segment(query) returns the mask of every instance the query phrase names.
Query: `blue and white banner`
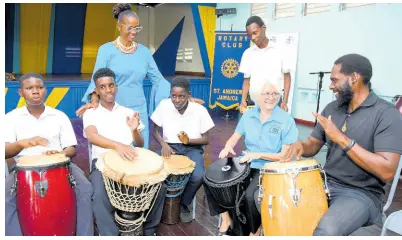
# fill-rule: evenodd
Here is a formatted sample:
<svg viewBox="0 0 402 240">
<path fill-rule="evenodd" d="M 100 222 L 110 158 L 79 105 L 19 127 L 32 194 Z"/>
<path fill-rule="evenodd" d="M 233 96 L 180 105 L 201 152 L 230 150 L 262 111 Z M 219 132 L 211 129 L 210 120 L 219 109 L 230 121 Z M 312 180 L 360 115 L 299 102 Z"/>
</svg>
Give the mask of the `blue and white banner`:
<svg viewBox="0 0 402 240">
<path fill-rule="evenodd" d="M 239 72 L 240 63 L 243 52 L 250 47 L 250 41 L 246 33 L 247 32 L 220 32 L 216 31 L 213 72 L 211 83 L 211 86 L 209 108 L 213 109 L 218 106 L 223 109 L 228 110 L 239 106 L 242 94 L 242 87 L 244 79 L 243 74 Z"/>
</svg>

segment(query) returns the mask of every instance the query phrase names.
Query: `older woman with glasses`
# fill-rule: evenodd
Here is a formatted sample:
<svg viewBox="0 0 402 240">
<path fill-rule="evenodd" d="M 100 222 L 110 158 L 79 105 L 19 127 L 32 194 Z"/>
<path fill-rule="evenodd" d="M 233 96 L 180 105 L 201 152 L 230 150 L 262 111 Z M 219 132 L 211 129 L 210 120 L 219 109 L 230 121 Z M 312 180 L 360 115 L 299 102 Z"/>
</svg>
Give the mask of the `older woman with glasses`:
<svg viewBox="0 0 402 240">
<path fill-rule="evenodd" d="M 139 18 L 136 13 L 132 11 L 130 4 L 116 4 L 113 8 L 113 16 L 117 22 L 116 26 L 120 33 L 116 40 L 107 43 L 99 47 L 94 72 L 101 68 L 110 68 L 115 72 L 116 76 L 115 80 L 119 88 L 119 92 L 116 96 L 116 102 L 125 107 L 132 109 L 140 114 L 140 118 L 145 127 L 142 133 L 144 140 L 144 148 L 149 148 L 149 130 L 147 106 L 143 88 L 143 81 L 147 76 L 152 83 L 150 106 L 150 112 L 153 112 L 153 107 L 157 105 L 162 99 L 169 98 L 170 92 L 170 84 L 161 74 L 153 58 L 152 54 L 148 48 L 136 42 L 136 36 L 143 29 L 139 22 Z M 75 113 L 81 117 L 85 111 L 90 108 L 96 108 L 98 105 L 98 96 L 94 92 L 95 85 L 93 78 L 82 100 L 82 102 L 88 102 Z"/>
<path fill-rule="evenodd" d="M 291 144 L 295 143 L 298 138 L 298 131 L 294 119 L 277 105 L 280 98 L 280 87 L 275 83 L 266 82 L 262 87 L 256 107 L 246 111 L 241 118 L 233 134 L 226 143 L 225 148 L 219 153 L 219 158 L 226 158 L 230 153 L 236 155 L 233 149 L 242 136 L 244 138 L 246 150 L 243 153 L 240 162 L 246 162 L 251 164 L 250 183 L 246 191 L 245 204 L 247 223 L 251 232 L 249 236 L 258 235 L 261 223 L 261 218 L 258 210 L 254 202 L 254 195 L 258 188 L 259 170 L 263 168 L 264 164 L 273 161 L 281 161 Z M 219 199 L 214 199 L 207 185 L 204 183 L 205 192 L 208 199 L 210 214 L 212 215 L 221 214 L 222 220 L 218 235 L 228 235 L 233 229 L 233 223 L 228 212 L 220 207 L 218 203 Z"/>
</svg>

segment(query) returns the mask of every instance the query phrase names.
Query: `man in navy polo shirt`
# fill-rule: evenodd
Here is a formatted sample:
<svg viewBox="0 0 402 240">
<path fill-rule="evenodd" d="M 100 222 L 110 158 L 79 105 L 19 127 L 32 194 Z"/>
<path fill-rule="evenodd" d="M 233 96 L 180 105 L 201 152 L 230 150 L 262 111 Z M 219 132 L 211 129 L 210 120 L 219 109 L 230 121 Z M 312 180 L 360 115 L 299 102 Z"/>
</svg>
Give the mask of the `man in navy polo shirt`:
<svg viewBox="0 0 402 240">
<path fill-rule="evenodd" d="M 385 182 L 393 179 L 402 151 L 402 116 L 394 106 L 377 96 L 370 88 L 370 81 L 372 74 L 372 67 L 370 62 L 367 58 L 357 54 L 348 54 L 336 60 L 332 69 L 330 89 L 334 92 L 337 99 L 326 106 L 321 114 L 313 113 L 319 123 L 306 141 L 299 141 L 291 146 L 285 158 L 290 159 L 294 156 L 312 157 L 318 153 L 325 143 L 328 147 L 326 163 L 324 168 L 328 177 L 328 186 L 331 193 L 331 198 L 329 202 L 329 209 L 323 217 L 315 230 L 314 235 L 349 235 L 362 226 L 370 226 L 381 220 Z"/>
</svg>

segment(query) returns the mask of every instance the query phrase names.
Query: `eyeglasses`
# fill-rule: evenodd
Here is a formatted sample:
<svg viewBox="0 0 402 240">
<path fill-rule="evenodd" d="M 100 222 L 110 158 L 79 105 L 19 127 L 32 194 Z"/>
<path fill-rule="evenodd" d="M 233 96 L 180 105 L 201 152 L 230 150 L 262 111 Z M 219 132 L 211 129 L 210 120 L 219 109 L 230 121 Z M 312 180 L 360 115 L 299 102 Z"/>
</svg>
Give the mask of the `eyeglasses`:
<svg viewBox="0 0 402 240">
<path fill-rule="evenodd" d="M 281 94 L 279 93 L 274 93 L 276 92 L 272 93 L 266 92 L 265 93 L 261 93 L 261 95 L 265 97 L 269 97 L 273 99 L 279 98 L 277 97 Z"/>
<path fill-rule="evenodd" d="M 134 33 L 139 33 L 143 28 L 143 26 L 139 25 L 135 27 L 131 26 L 127 26 L 119 22 L 122 26 L 124 26 L 126 30 L 130 32 L 131 31 L 136 32 Z"/>
</svg>

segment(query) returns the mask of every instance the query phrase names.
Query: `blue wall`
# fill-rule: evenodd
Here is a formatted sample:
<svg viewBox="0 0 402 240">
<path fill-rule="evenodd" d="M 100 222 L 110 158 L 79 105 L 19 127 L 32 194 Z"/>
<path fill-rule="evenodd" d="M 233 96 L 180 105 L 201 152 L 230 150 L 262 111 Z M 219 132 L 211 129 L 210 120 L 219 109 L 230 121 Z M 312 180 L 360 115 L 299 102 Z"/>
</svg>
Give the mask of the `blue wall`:
<svg viewBox="0 0 402 240">
<path fill-rule="evenodd" d="M 311 111 L 315 111 L 316 103 L 317 75 L 309 75 L 309 72 L 324 71 L 330 71 L 335 60 L 342 55 L 349 53 L 359 53 L 369 58 L 373 66 L 373 75 L 372 82 L 374 91 L 386 100 L 390 100 L 395 94 L 402 94 L 402 75 L 399 70 L 402 66 L 402 4 L 376 4 L 339 11 L 339 4 L 331 4 L 331 11 L 307 16 L 301 15 L 302 4 L 297 4 L 296 17 L 273 20 L 274 3 L 269 3 L 266 18 L 267 32 L 281 32 L 286 33 L 299 32 L 299 47 L 292 115 L 296 118 L 314 121 Z M 251 12 L 250 8 L 251 4 L 218 4 L 217 8 L 236 7 L 239 14 L 230 17 L 230 22 L 235 26 L 243 27 L 243 31 L 245 23 Z M 333 99 L 333 95 L 329 88 L 329 76 L 325 75 L 324 79 L 320 110 Z M 229 19 L 222 20 L 222 30 L 230 30 Z M 217 29 L 219 29 L 219 20 L 217 20 Z M 249 15 L 244 14 L 247 10 Z"/>
</svg>

